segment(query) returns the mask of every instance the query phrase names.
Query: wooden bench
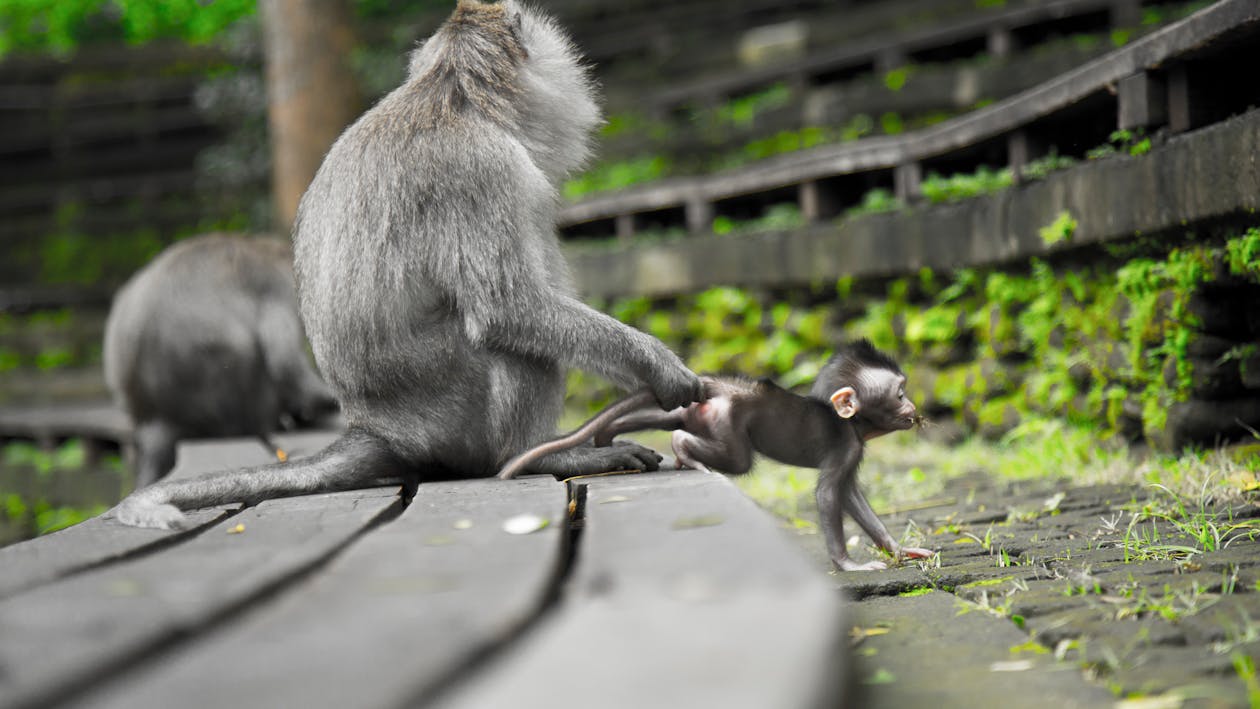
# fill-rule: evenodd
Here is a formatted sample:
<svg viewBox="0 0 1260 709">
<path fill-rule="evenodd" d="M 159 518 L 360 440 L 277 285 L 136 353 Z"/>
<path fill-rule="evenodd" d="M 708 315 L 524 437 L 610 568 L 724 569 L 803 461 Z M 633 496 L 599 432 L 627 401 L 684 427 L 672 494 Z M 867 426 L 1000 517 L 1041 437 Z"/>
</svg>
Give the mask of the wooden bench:
<svg viewBox="0 0 1260 709">
<path fill-rule="evenodd" d="M 689 471 L 555 480 L 549 477 L 422 484 L 408 505 L 394 487 L 307 496 L 195 512 L 191 530 L 172 532 L 126 528 L 103 516 L 39 539 L 0 549 L 0 707 L 355 707 L 436 705 L 446 707 L 684 706 L 765 707 L 837 705 L 844 685 L 848 623 L 835 585 L 810 565 L 774 521 L 720 476 Z M 267 452 L 254 440 L 182 444 L 176 476 L 267 461 Z M 310 454 L 330 440 L 327 433 L 282 435 L 280 442 L 295 455 Z"/>
</svg>

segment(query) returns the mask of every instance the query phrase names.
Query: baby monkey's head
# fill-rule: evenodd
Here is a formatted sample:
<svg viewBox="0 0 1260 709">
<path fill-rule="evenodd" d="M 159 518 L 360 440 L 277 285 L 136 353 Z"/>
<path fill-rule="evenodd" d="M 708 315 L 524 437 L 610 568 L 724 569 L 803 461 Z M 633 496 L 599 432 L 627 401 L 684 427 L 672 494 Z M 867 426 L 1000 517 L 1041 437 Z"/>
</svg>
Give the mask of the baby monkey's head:
<svg viewBox="0 0 1260 709">
<path fill-rule="evenodd" d="M 822 368 L 811 391 L 811 396 L 830 403 L 840 417 L 855 420 L 862 425 L 864 438 L 868 439 L 894 431 L 910 429 L 923 421 L 914 404 L 905 394 L 906 377 L 897 364 L 891 357 L 875 348 L 868 340 L 864 339 L 842 345 Z"/>
</svg>

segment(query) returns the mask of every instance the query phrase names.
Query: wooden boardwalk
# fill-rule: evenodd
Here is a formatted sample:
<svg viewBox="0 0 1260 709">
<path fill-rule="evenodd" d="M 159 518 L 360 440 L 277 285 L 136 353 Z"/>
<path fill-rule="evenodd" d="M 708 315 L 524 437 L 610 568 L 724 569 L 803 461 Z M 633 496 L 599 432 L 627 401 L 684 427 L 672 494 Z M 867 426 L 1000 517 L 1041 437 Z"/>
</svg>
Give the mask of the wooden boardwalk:
<svg viewBox="0 0 1260 709">
<path fill-rule="evenodd" d="M 747 500 L 724 477 L 690 471 L 666 472 L 557 481 L 536 476 L 509 482 L 481 480 L 424 484 L 407 504 L 396 487 L 307 496 L 197 512 L 188 531 L 138 530 L 101 517 L 46 537 L 0 549 L 0 707 L 316 707 L 839 706 L 845 681 L 847 618 L 834 584 L 810 565 L 772 519 Z M 262 447 L 251 441 L 183 444 L 175 476 L 267 461 Z M 278 437 L 295 456 L 315 452 L 331 434 L 311 433 Z"/>
</svg>

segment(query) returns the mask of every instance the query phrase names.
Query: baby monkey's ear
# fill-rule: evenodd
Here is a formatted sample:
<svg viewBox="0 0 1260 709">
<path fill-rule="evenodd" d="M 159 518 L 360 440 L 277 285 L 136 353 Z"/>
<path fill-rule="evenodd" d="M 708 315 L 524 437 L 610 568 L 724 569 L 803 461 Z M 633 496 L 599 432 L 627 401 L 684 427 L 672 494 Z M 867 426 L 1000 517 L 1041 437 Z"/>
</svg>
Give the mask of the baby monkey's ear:
<svg viewBox="0 0 1260 709">
<path fill-rule="evenodd" d="M 857 414 L 860 409 L 860 405 L 856 391 L 851 387 L 846 386 L 837 390 L 830 396 L 830 400 L 838 415 L 842 418 L 846 419 L 851 418 Z"/>
</svg>

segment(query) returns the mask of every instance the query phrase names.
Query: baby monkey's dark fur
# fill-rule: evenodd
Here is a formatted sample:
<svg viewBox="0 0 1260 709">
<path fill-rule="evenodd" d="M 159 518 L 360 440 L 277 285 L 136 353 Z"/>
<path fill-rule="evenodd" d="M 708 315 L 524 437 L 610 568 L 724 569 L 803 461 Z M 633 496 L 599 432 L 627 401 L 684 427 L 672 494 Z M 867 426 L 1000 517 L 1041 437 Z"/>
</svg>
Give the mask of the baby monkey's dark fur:
<svg viewBox="0 0 1260 709">
<path fill-rule="evenodd" d="M 597 446 L 608 445 L 618 434 L 647 429 L 674 430 L 672 444 L 679 464 L 701 470 L 715 469 L 728 474 L 744 474 L 751 469 L 755 451 L 786 464 L 820 469 L 816 493 L 821 523 L 831 559 L 839 570 L 884 569 L 883 561 L 861 564 L 848 557 L 841 516 L 848 512 L 877 545 L 895 557 L 925 558 L 934 553 L 927 549 L 901 547 L 888 532 L 859 489 L 856 478 L 866 441 L 893 431 L 909 429 L 921 421 L 912 402 L 904 396 L 905 377 L 896 362 L 864 340 L 845 345 L 823 366 L 808 397 L 794 394 L 769 381 L 726 377 L 703 377 L 707 401 L 667 411 L 655 409 L 653 396 L 645 390 L 612 404 L 570 435 L 535 447 L 515 457 L 499 472 L 499 478 L 512 478 L 538 458 L 593 440 Z"/>
</svg>

